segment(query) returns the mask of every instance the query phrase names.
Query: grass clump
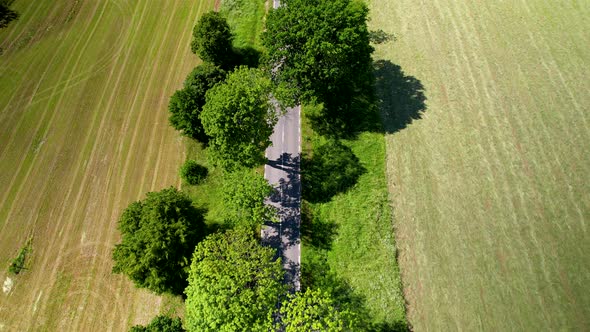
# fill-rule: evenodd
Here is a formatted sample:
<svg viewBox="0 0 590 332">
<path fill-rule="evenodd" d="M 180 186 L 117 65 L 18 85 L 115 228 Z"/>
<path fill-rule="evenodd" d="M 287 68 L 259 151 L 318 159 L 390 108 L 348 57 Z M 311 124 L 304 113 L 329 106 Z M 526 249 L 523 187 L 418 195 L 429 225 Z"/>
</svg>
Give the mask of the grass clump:
<svg viewBox="0 0 590 332">
<path fill-rule="evenodd" d="M 32 249 L 32 239 L 30 238 L 19 252 L 19 253 L 11 263 L 8 269 L 9 272 L 15 275 L 18 275 L 22 270 L 26 269 L 26 259 Z"/>
</svg>

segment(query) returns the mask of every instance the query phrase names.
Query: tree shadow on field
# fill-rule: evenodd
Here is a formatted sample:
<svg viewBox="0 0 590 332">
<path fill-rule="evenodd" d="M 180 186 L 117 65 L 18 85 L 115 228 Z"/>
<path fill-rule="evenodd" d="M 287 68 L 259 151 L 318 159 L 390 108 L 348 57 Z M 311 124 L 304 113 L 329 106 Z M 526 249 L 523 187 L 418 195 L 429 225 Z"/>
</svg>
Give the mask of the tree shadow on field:
<svg viewBox="0 0 590 332">
<path fill-rule="evenodd" d="M 374 70 L 376 82 L 376 89 L 378 100 L 380 105 L 383 127 L 386 133 L 394 133 L 405 128 L 415 120 L 421 119 L 427 107 L 425 102 L 427 98 L 424 94 L 424 87 L 420 80 L 412 76 L 405 75 L 401 67 L 386 60 L 379 60 L 374 62 Z"/>
</svg>

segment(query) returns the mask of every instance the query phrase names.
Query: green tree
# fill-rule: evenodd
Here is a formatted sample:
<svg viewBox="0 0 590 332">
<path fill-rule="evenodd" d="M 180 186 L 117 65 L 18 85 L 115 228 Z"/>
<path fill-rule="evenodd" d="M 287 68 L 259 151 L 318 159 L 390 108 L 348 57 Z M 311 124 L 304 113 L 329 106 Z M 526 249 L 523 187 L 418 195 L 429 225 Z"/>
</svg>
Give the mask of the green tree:
<svg viewBox="0 0 590 332">
<path fill-rule="evenodd" d="M 277 113 L 269 100 L 271 82 L 259 69 L 252 69 L 242 66 L 230 74 L 224 82 L 216 85 L 207 92 L 205 105 L 200 116 L 206 134 L 211 137 L 209 143 L 210 155 L 214 163 L 230 170 L 240 166 L 250 167 L 262 163 L 264 159 L 264 151 L 271 143 L 269 138 L 278 119 Z"/>
<path fill-rule="evenodd" d="M 243 169 L 231 173 L 226 176 L 223 187 L 223 193 L 224 201 L 229 211 L 229 219 L 234 222 L 245 222 L 252 226 L 260 225 L 266 221 L 271 221 L 276 219 L 276 209 L 265 203 L 265 199 L 275 192 L 273 188 L 263 176 L 248 169 Z"/>
<path fill-rule="evenodd" d="M 206 144 L 209 138 L 205 133 L 199 117 L 206 99 L 206 92 L 216 84 L 222 81 L 226 75 L 225 71 L 214 65 L 207 63 L 198 66 L 189 74 L 184 83 L 184 88 L 175 92 L 171 98 L 168 106 L 170 114 L 169 119 L 170 124 L 177 130 L 181 131 L 183 135 L 190 137 Z"/>
<path fill-rule="evenodd" d="M 285 292 L 283 281 L 284 274 L 280 259 L 274 260 L 275 250 L 262 246 L 251 230 L 244 228 L 238 228 L 222 233 L 214 233 L 198 244 L 193 257 L 189 277 L 189 285 L 186 290 L 185 324 L 189 331 L 269 331 L 272 327 L 271 316 L 274 312 L 279 296 Z"/>
<path fill-rule="evenodd" d="M 137 325 L 134 326 L 128 331 L 133 332 L 183 332 L 185 331 L 182 326 L 182 322 L 179 317 L 173 318 L 163 315 L 159 315 L 154 318 L 147 326 Z"/>
<path fill-rule="evenodd" d="M 0 29 L 3 28 L 7 27 L 9 23 L 18 18 L 18 13 L 10 9 L 9 5 L 13 2 L 8 0 L 2 0 L 4 1 L 0 1 Z"/>
<path fill-rule="evenodd" d="M 114 265 L 113 272 L 125 274 L 139 287 L 147 288 L 158 294 L 164 293 L 181 294 L 187 284 L 188 271 L 190 264 L 190 256 L 196 245 L 204 236 L 205 230 L 202 213 L 193 207 L 190 199 L 184 194 L 173 187 L 157 192 L 147 193 L 144 200 L 131 203 L 123 212 L 118 222 L 118 227 L 122 235 L 121 243 L 116 245 L 113 252 Z"/>
<path fill-rule="evenodd" d="M 268 60 L 273 71 L 273 77 L 279 85 L 291 88 L 293 98 L 290 103 L 312 101 L 315 97 L 321 104 L 329 95 L 347 99 L 355 88 L 355 82 L 364 82 L 371 73 L 371 54 L 373 50 L 369 43 L 369 32 L 366 24 L 368 9 L 364 2 L 356 0 L 328 0 L 324 1 L 306 0 L 284 0 L 281 7 L 271 10 L 266 21 L 266 30 L 261 37 L 268 54 Z"/>
<path fill-rule="evenodd" d="M 230 68 L 234 61 L 235 55 L 232 46 L 233 36 L 229 25 L 226 19 L 217 12 L 211 11 L 202 15 L 193 29 L 193 39 L 191 43 L 191 48 L 192 52 L 198 55 L 203 61 L 212 63 L 226 69 Z"/>
<path fill-rule="evenodd" d="M 282 328 L 277 327 L 277 330 L 282 330 L 286 332 L 313 331 L 323 332 L 350 331 L 359 331 L 359 321 L 352 311 L 338 307 L 327 293 L 317 290 L 308 289 L 304 292 L 299 292 L 290 296 L 288 300 L 284 302 L 280 310 Z"/>
</svg>

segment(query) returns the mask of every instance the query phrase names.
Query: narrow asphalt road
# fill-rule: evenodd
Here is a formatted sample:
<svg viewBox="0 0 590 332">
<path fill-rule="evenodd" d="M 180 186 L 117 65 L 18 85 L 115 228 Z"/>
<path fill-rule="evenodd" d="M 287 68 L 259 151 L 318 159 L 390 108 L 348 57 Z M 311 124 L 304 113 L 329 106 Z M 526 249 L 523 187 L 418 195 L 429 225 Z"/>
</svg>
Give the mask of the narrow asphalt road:
<svg viewBox="0 0 590 332">
<path fill-rule="evenodd" d="M 268 203 L 278 208 L 279 223 L 268 223 L 263 227 L 262 234 L 263 243 L 277 249 L 277 253 L 282 259 L 286 274 L 286 281 L 295 291 L 300 289 L 300 225 L 301 217 L 300 213 L 301 197 L 300 168 L 301 141 L 300 124 L 300 115 L 301 111 L 300 106 L 288 109 L 287 113 L 280 117 L 271 137 L 272 145 L 265 151 L 268 161 L 265 167 L 265 177 L 276 189 L 275 194 L 270 198 Z"/>
</svg>

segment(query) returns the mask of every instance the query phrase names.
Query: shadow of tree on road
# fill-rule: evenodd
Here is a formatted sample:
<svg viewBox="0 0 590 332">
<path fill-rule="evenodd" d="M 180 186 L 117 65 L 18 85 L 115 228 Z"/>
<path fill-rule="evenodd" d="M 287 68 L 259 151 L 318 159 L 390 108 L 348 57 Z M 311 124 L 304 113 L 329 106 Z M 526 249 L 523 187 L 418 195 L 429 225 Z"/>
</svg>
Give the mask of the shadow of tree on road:
<svg viewBox="0 0 590 332">
<path fill-rule="evenodd" d="M 277 257 L 281 257 L 285 266 L 285 282 L 289 285 L 299 284 L 299 264 L 290 260 L 285 254 L 284 250 L 300 244 L 300 233 L 299 226 L 300 222 L 301 186 L 299 166 L 300 164 L 300 156 L 287 153 L 283 153 L 278 159 L 267 161 L 267 165 L 280 170 L 286 173 L 285 177 L 279 179 L 279 182 L 269 200 L 269 204 L 277 207 L 277 216 L 281 222 L 277 223 L 269 222 L 265 223 L 265 229 L 264 244 L 277 249 Z"/>
</svg>

